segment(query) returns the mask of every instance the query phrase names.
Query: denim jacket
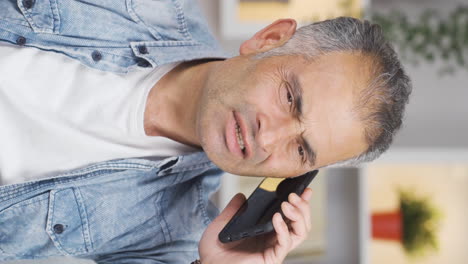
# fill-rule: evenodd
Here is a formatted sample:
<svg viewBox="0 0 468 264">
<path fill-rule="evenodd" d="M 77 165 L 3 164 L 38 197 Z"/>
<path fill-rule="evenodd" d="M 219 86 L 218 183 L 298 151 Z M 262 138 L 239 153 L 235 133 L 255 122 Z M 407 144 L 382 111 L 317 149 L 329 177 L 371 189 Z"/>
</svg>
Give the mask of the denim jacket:
<svg viewBox="0 0 468 264">
<path fill-rule="evenodd" d="M 189 263 L 198 257 L 197 246 L 202 233 L 218 211 L 209 201 L 209 196 L 217 189 L 221 171 L 210 162 L 202 151 L 193 154 L 156 161 L 145 159 L 130 159 L 102 162 L 52 178 L 12 185 L 0 186 L 0 261 L 16 259 L 46 258 L 56 256 L 70 256 L 92 259 L 98 263 Z"/>
<path fill-rule="evenodd" d="M 212 35 L 197 5 L 197 0 L 40 0 L 0 0 L 0 40 L 6 41 L 19 45 L 31 46 L 46 50 L 50 50 L 61 53 L 78 60 L 82 63 L 93 68 L 120 73 L 125 73 L 139 67 L 154 67 L 168 63 L 186 61 L 205 58 L 225 58 L 226 54 L 222 51 Z"/>
<path fill-rule="evenodd" d="M 146 159 L 133 159 L 110 161 L 96 164 L 52 178 L 12 185 L 0 186 L 0 260 L 42 258 L 57 256 L 72 256 L 92 259 L 99 263 L 188 263 L 198 256 L 197 245 L 203 231 L 217 212 L 209 201 L 209 195 L 219 187 L 220 170 L 208 160 L 204 152 L 171 158 L 161 161 Z M 226 56 L 212 36 L 194 0 L 0 0 L 0 40 L 64 54 L 92 68 L 124 74 L 139 67 L 154 67 L 168 63 L 207 58 L 222 58 Z"/>
</svg>

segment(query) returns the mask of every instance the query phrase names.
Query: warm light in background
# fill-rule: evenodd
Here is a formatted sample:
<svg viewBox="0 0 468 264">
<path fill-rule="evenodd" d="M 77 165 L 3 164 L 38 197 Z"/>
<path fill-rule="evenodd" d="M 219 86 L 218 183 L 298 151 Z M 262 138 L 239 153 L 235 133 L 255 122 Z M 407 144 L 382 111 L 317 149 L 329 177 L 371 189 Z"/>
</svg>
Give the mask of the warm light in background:
<svg viewBox="0 0 468 264">
<path fill-rule="evenodd" d="M 279 18 L 293 18 L 301 22 L 306 22 L 322 20 L 329 18 L 341 16 L 351 16 L 360 18 L 362 12 L 363 0 L 278 0 L 241 0 L 238 6 L 238 17 L 240 21 L 259 22 L 270 22 Z"/>
</svg>

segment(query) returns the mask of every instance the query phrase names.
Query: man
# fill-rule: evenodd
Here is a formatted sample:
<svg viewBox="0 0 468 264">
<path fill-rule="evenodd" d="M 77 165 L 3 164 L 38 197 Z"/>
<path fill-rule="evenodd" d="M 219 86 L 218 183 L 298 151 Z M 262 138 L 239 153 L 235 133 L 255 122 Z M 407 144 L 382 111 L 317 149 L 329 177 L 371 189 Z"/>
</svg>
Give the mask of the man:
<svg viewBox="0 0 468 264">
<path fill-rule="evenodd" d="M 349 18 L 341 18 L 316 24 L 296 30 L 296 21 L 289 19 L 277 20 L 242 44 L 239 56 L 225 60 L 192 2 L 129 0 L 124 3 L 112 1 L 23 1 L 1 2 L 0 37 L 5 43 L 1 46 L 0 119 L 6 125 L 2 133 L 0 160 L 1 175 L 7 185 L 0 188 L 0 259 L 37 258 L 64 255 L 89 258 L 101 263 L 185 263 L 197 257 L 196 248 L 202 232 L 216 213 L 208 198 L 218 185 L 220 169 L 238 175 L 292 177 L 314 169 L 338 163 L 371 160 L 387 149 L 396 130 L 400 127 L 403 110 L 410 92 L 409 80 L 404 73 L 392 48 L 383 38 L 379 26 Z M 278 213 L 273 219 L 276 235 L 229 245 L 221 245 L 216 235 L 244 200 L 238 195 L 207 229 L 198 247 L 201 263 L 281 263 L 287 253 L 303 241 L 310 227 L 310 214 L 307 204 L 311 194 L 308 189 L 301 197 L 291 196 L 282 206 L 285 215 L 291 222 L 289 228 Z"/>
</svg>

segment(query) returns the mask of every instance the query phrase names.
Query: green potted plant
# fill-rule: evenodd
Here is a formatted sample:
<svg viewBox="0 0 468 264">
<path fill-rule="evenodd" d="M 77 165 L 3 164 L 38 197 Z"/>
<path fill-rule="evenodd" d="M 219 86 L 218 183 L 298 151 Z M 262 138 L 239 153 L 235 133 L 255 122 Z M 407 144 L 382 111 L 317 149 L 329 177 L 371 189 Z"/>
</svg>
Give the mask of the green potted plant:
<svg viewBox="0 0 468 264">
<path fill-rule="evenodd" d="M 396 44 L 403 59 L 417 65 L 423 62 L 428 63 L 432 63 L 437 60 L 442 63 L 439 73 L 443 75 L 455 73 L 457 69 L 468 70 L 468 6 L 464 5 L 460 5 L 454 9 L 447 15 L 442 15 L 437 9 L 427 9 L 418 16 L 411 16 L 400 10 L 396 10 L 386 13 L 370 12 L 369 16 L 372 21 L 381 25 L 384 32 L 387 37 L 392 43 Z"/>
<path fill-rule="evenodd" d="M 438 210 L 429 202 L 427 198 L 421 198 L 408 191 L 399 190 L 400 198 L 399 207 L 396 211 L 390 212 L 374 213 L 372 216 L 372 234 L 374 239 L 392 240 L 401 242 L 406 254 L 414 256 L 421 256 L 438 249 L 437 235 L 436 235 L 440 217 Z"/>
<path fill-rule="evenodd" d="M 381 26 L 383 31 L 386 36 L 397 48 L 403 60 L 414 65 L 424 64 L 431 64 L 438 61 L 439 75 L 448 75 L 453 74 L 460 70 L 464 71 L 468 70 L 468 5 L 459 5 L 453 9 L 447 14 L 443 14 L 434 8 L 427 8 L 418 15 L 410 14 L 401 9 L 395 9 L 389 12 L 381 12 L 375 9 L 368 9 L 364 10 L 356 7 L 353 0 L 343 0 L 339 2 L 339 8 L 345 16 L 350 16 L 359 18 L 364 17 Z M 318 21 L 318 18 L 312 18 L 312 21 Z"/>
</svg>

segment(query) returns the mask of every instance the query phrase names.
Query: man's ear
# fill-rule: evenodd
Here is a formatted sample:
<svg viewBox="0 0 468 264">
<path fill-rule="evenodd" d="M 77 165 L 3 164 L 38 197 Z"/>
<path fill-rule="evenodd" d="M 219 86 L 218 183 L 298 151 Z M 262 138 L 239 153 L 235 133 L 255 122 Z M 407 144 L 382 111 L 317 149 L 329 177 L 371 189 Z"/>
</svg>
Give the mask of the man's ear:
<svg viewBox="0 0 468 264">
<path fill-rule="evenodd" d="M 241 55 L 247 55 L 262 52 L 278 47 L 282 45 L 292 37 L 296 30 L 297 22 L 293 19 L 279 19 L 256 33 L 253 37 L 246 41 L 242 43 L 239 51 Z"/>
</svg>

